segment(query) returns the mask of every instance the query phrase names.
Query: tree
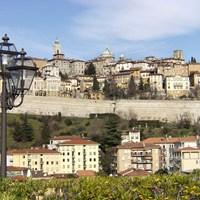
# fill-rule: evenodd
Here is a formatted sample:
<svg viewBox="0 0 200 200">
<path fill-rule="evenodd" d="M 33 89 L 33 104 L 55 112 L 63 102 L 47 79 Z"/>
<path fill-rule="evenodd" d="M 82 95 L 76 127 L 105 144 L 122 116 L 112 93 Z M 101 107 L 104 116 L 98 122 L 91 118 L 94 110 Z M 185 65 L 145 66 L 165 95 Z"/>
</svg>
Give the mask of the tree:
<svg viewBox="0 0 200 200">
<path fill-rule="evenodd" d="M 127 93 L 128 97 L 132 97 L 136 95 L 136 86 L 135 81 L 133 76 L 132 75 L 128 84 L 128 89 Z"/>
<path fill-rule="evenodd" d="M 42 116 L 43 128 L 42 126 L 41 135 L 41 144 L 47 144 L 49 142 L 50 136 L 50 132 L 49 121 L 49 117 L 47 116 Z"/>
<path fill-rule="evenodd" d="M 107 80 L 105 80 L 104 83 L 103 91 L 106 98 L 109 98 L 110 91 L 109 86 L 109 84 Z"/>
<path fill-rule="evenodd" d="M 62 72 L 59 72 L 60 78 L 61 76 L 61 81 L 66 81 L 68 78 L 68 74 L 66 73 L 63 74 Z"/>
<path fill-rule="evenodd" d="M 99 91 L 100 87 L 99 89 L 99 83 L 96 77 L 97 76 L 93 76 L 93 85 L 92 90 L 95 91 Z"/>
<path fill-rule="evenodd" d="M 33 129 L 31 125 L 28 122 L 28 118 L 27 114 L 25 114 L 21 116 L 20 117 L 22 121 L 22 123 L 21 124 L 16 122 L 15 126 L 14 124 L 13 136 L 14 140 L 18 142 L 28 142 L 32 141 L 34 137 L 33 133 Z"/>
<path fill-rule="evenodd" d="M 191 63 L 196 63 L 196 61 L 195 57 L 192 56 L 191 59 Z"/>
<path fill-rule="evenodd" d="M 141 93 L 144 89 L 144 85 L 143 80 L 144 79 L 140 78 L 139 89 L 139 90 Z"/>
<path fill-rule="evenodd" d="M 114 116 L 109 116 L 105 124 L 105 129 L 106 129 L 104 133 L 103 134 L 102 147 L 103 150 L 106 150 L 106 148 L 113 147 L 114 147 L 120 144 L 121 140 L 121 133 L 117 130 L 118 126 L 119 118 L 118 118 Z"/>
<path fill-rule="evenodd" d="M 96 70 L 94 64 L 92 63 L 91 62 L 85 70 L 85 75 L 95 75 L 96 74 Z"/>
<path fill-rule="evenodd" d="M 184 113 L 182 114 L 181 114 L 178 120 L 177 124 L 178 128 L 182 128 L 189 129 L 191 126 L 192 121 L 191 116 L 189 113 Z"/>
</svg>

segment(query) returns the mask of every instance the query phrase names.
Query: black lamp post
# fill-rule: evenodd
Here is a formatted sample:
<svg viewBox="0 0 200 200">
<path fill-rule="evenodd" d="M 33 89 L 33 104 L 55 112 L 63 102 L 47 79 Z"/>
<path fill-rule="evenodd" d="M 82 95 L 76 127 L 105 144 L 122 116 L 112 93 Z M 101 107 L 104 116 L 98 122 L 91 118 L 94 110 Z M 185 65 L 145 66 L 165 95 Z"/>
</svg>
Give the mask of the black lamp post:
<svg viewBox="0 0 200 200">
<path fill-rule="evenodd" d="M 2 78 L 2 82 L 1 105 L 1 112 L 2 110 L 1 117 L 1 177 L 6 177 L 7 173 L 7 152 L 6 154 L 7 146 L 7 109 L 11 110 L 13 107 L 17 107 L 22 104 L 25 93 L 29 90 L 33 80 L 35 73 L 37 69 L 33 61 L 29 58 L 25 57 L 26 53 L 22 48 L 22 52 L 17 51 L 15 46 L 13 43 L 9 43 L 9 39 L 6 33 L 0 43 L 0 68 L 1 70 L 0 74 Z"/>
</svg>

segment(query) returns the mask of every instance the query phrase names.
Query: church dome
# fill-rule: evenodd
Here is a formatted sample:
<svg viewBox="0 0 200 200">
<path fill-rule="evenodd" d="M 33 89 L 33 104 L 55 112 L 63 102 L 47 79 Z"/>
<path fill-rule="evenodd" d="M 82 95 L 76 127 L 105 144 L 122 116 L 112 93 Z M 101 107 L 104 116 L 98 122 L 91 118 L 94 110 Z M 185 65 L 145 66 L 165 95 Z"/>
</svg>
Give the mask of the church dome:
<svg viewBox="0 0 200 200">
<path fill-rule="evenodd" d="M 106 48 L 101 55 L 101 57 L 112 57 L 112 55 L 111 51 L 107 48 Z"/>
</svg>

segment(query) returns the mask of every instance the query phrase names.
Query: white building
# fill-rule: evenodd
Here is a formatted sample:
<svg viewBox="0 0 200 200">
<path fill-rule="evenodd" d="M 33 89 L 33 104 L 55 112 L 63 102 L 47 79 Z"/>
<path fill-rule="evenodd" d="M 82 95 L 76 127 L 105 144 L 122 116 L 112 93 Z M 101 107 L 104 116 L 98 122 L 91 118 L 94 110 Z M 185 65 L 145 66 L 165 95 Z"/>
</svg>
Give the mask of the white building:
<svg viewBox="0 0 200 200">
<path fill-rule="evenodd" d="M 140 131 L 133 128 L 133 129 L 126 134 L 122 134 L 121 139 L 121 144 L 123 144 L 129 142 L 140 142 Z"/>
<path fill-rule="evenodd" d="M 131 70 L 129 69 L 133 68 L 133 61 L 124 59 L 122 59 L 118 61 L 115 66 L 115 72 L 117 73 L 121 71 Z"/>
<path fill-rule="evenodd" d="M 61 78 L 59 77 L 46 77 L 48 78 L 35 77 L 33 80 L 33 82 L 30 89 L 29 94 L 31 94 L 35 96 L 58 96 L 59 94 L 60 89 L 61 85 Z"/>
<path fill-rule="evenodd" d="M 59 74 L 59 67 L 54 65 L 47 64 L 46 66 L 42 67 L 41 72 L 42 72 L 42 76 L 43 78 L 52 77 L 60 77 Z"/>
<path fill-rule="evenodd" d="M 172 77 L 166 77 L 166 90 L 167 96 L 173 97 L 188 96 L 190 88 L 190 82 L 189 77 L 177 76 L 172 76 L 174 77 L 170 76 Z"/>
</svg>

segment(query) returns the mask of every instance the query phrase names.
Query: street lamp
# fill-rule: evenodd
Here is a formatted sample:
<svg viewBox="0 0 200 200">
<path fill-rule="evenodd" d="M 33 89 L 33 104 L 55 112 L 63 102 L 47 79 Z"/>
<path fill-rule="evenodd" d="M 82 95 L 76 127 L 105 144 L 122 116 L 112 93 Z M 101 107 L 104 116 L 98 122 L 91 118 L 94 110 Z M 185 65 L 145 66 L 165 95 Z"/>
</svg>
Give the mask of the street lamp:
<svg viewBox="0 0 200 200">
<path fill-rule="evenodd" d="M 9 43 L 9 38 L 6 33 L 2 38 L 2 42 L 0 42 L 0 67 L 1 71 L 0 74 L 2 78 L 1 106 L 1 164 L 1 177 L 6 177 L 7 173 L 7 164 L 6 160 L 7 154 L 6 155 L 7 143 L 7 109 L 11 110 L 14 107 L 20 106 L 23 102 L 24 97 L 25 93 L 29 90 L 33 80 L 35 74 L 37 69 L 31 58 L 25 57 L 26 53 L 23 48 L 20 52 L 17 51 L 15 46 L 13 43 Z"/>
</svg>

